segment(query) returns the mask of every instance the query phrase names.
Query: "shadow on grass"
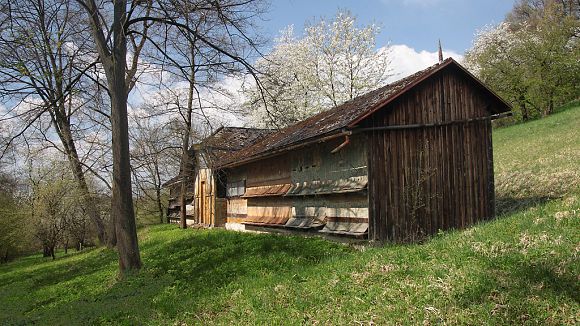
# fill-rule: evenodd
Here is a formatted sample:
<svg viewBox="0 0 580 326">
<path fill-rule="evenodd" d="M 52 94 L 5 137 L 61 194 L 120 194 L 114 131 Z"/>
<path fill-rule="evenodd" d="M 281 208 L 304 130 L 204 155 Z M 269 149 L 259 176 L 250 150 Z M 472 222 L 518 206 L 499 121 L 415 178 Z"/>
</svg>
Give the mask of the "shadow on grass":
<svg viewBox="0 0 580 326">
<path fill-rule="evenodd" d="M 502 216 L 509 215 L 523 211 L 535 206 L 543 204 L 551 200 L 555 199 L 554 197 L 542 196 L 536 197 L 525 197 L 521 198 L 511 197 L 496 197 L 496 216 Z"/>
<path fill-rule="evenodd" d="M 278 273 L 283 274 L 296 273 L 304 269 L 318 264 L 332 257 L 336 257 L 349 250 L 344 246 L 319 239 L 309 239 L 293 236 L 280 236 L 268 234 L 244 234 L 236 232 L 220 231 L 197 231 L 198 235 L 173 242 L 170 247 L 161 241 L 151 241 L 143 245 L 144 258 L 147 268 L 157 274 L 170 273 L 175 279 L 187 282 L 191 286 L 202 288 L 208 287 L 212 288 L 225 286 L 240 277 L 261 277 Z"/>
<path fill-rule="evenodd" d="M 346 255 L 352 250 L 345 246 L 322 240 L 264 234 L 247 234 L 216 230 L 180 231 L 166 228 L 150 230 L 147 241 L 142 242 L 141 247 L 144 269 L 138 274 L 123 280 L 95 287 L 92 273 L 116 261 L 115 253 L 109 251 L 72 263 L 42 267 L 34 277 L 33 290 L 44 288 L 54 292 L 61 282 L 70 281 L 80 287 L 93 288 L 81 295 L 62 300 L 59 292 L 49 296 L 31 300 L 13 321 L 17 324 L 39 323 L 44 324 L 90 324 L 113 323 L 140 324 L 161 322 L 182 317 L 186 314 L 194 315 L 214 311 L 223 311 L 232 292 L 249 284 L 267 287 L 275 278 L 291 279 L 329 259 Z M 258 279 L 265 279 L 271 282 L 254 282 Z"/>
<path fill-rule="evenodd" d="M 516 272 L 520 279 L 522 284 L 535 285 L 539 288 L 544 289 L 544 293 L 550 291 L 558 295 L 564 295 L 579 304 L 580 304 L 580 286 L 575 276 L 563 274 L 562 276 L 554 272 L 555 267 L 543 265 L 528 264 L 526 263 L 520 265 L 518 270 Z"/>
<path fill-rule="evenodd" d="M 30 281 L 35 288 L 47 286 L 63 282 L 89 274 L 116 260 L 116 253 L 110 250 L 96 249 L 90 249 L 86 251 L 75 252 L 74 254 L 60 254 L 55 261 L 48 257 L 41 257 L 40 255 L 32 257 L 24 257 L 12 263 L 12 266 L 6 266 L 7 268 L 25 270 L 27 272 L 14 273 L 10 276 L 4 275 L 0 276 L 0 281 L 5 284 Z M 83 255 L 84 257 L 81 262 L 74 260 L 76 255 Z"/>
<path fill-rule="evenodd" d="M 580 300 L 580 287 L 575 276 L 568 274 L 556 274 L 557 264 L 543 263 L 534 264 L 517 254 L 492 258 L 478 255 L 477 261 L 487 267 L 480 274 L 471 278 L 473 282 L 468 285 L 460 292 L 455 295 L 458 302 L 465 308 L 474 305 L 478 305 L 490 302 L 509 305 L 513 316 L 505 316 L 509 319 L 515 320 L 519 317 L 518 313 L 524 312 L 530 308 L 528 300 L 538 296 L 544 302 L 552 302 L 555 306 L 562 296 L 578 304 Z"/>
</svg>

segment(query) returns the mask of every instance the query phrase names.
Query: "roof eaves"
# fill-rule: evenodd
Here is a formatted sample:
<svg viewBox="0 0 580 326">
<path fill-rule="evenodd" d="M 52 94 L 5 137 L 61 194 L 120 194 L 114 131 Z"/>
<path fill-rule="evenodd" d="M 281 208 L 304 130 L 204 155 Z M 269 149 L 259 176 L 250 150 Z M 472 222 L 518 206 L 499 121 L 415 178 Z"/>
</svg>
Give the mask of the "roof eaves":
<svg viewBox="0 0 580 326">
<path fill-rule="evenodd" d="M 230 161 L 218 167 L 219 168 L 228 168 L 237 166 L 257 161 L 258 160 L 277 155 L 286 151 L 310 145 L 316 143 L 324 142 L 328 140 L 333 139 L 337 137 L 349 135 L 351 132 L 341 129 L 335 129 L 326 133 L 297 141 L 280 147 L 256 153 L 256 154 L 248 157 L 241 160 L 236 160 Z"/>
</svg>

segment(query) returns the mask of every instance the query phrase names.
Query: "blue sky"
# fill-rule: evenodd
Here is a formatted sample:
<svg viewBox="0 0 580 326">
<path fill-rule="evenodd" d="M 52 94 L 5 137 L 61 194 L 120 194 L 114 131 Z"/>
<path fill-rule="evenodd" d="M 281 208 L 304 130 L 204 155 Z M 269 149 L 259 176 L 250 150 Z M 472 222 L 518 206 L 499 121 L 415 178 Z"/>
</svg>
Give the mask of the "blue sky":
<svg viewBox="0 0 580 326">
<path fill-rule="evenodd" d="M 293 24 L 298 32 L 304 25 L 305 21 L 323 16 L 330 17 L 334 15 L 339 8 L 348 9 L 356 15 L 360 23 L 365 24 L 376 22 L 382 26 L 382 31 L 377 40 L 377 48 L 389 44 L 403 44 L 418 51 L 437 51 L 437 41 L 440 37 L 444 48 L 462 55 L 470 47 L 475 32 L 488 24 L 496 24 L 502 21 L 507 13 L 513 6 L 513 1 L 507 0 L 361 0 L 272 0 L 270 12 L 265 15 L 266 20 L 261 24 L 270 37 L 274 37 L 284 27 Z"/>
<path fill-rule="evenodd" d="M 377 49 L 390 44 L 390 76 L 386 81 L 391 82 L 430 66 L 438 62 L 437 41 L 441 37 L 444 57 L 452 57 L 461 62 L 465 51 L 470 48 L 476 31 L 489 24 L 496 24 L 502 21 L 513 5 L 512 0 L 347 0 L 271 0 L 270 11 L 263 15 L 264 21 L 256 21 L 266 39 L 272 40 L 277 36 L 279 31 L 289 25 L 294 25 L 296 34 L 302 31 L 305 22 L 322 16 L 330 18 L 335 15 L 338 9 L 348 9 L 357 17 L 359 24 L 364 25 L 374 22 L 382 26 L 382 31 L 377 40 Z M 206 112 L 214 121 L 220 121 L 215 125 L 244 125 L 244 118 L 221 112 Z M 229 77 L 220 82 L 223 87 L 238 95 L 233 103 L 243 103 L 243 95 L 241 91 L 242 79 Z M 137 95 L 133 93 L 132 99 L 138 102 L 147 102 L 143 97 L 146 93 Z"/>
</svg>

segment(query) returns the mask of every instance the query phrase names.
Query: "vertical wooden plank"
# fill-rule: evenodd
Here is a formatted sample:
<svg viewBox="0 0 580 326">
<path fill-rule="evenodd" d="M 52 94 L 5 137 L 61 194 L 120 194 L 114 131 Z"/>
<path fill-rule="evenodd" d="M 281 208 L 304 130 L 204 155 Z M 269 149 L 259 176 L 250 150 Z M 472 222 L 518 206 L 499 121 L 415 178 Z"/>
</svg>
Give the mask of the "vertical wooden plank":
<svg viewBox="0 0 580 326">
<path fill-rule="evenodd" d="M 394 159 L 392 154 L 390 145 L 392 141 L 391 134 L 387 131 L 382 131 L 377 133 L 377 146 L 384 148 L 380 157 L 378 158 L 382 161 L 381 168 L 379 175 L 382 181 L 381 188 L 383 192 L 382 198 L 382 203 L 380 208 L 383 219 L 383 223 L 381 226 L 381 236 L 387 240 L 393 240 L 390 234 L 390 230 L 392 226 L 392 220 L 393 216 L 389 214 L 389 210 L 392 209 L 393 204 L 389 195 L 393 191 L 390 188 L 390 181 L 393 175 L 398 173 L 390 168 L 390 164 Z M 386 125 L 390 114 L 388 114 L 381 120 L 382 125 Z"/>
<path fill-rule="evenodd" d="M 391 194 L 392 194 L 392 188 L 391 178 L 394 172 L 391 168 L 391 164 L 393 160 L 392 154 L 391 141 L 388 131 L 383 131 L 377 135 L 378 145 L 383 146 L 385 150 L 381 158 L 382 162 L 382 166 L 381 177 L 383 181 L 382 188 L 384 192 L 384 204 L 381 209 L 384 219 L 384 223 L 382 226 L 382 234 L 385 239 L 389 239 L 389 230 L 391 225 L 392 211 L 393 206 Z"/>
<path fill-rule="evenodd" d="M 439 156 L 438 149 L 439 140 L 438 133 L 441 127 L 437 127 L 430 130 L 428 134 L 430 141 L 430 148 L 429 165 L 432 170 L 433 175 L 429 179 L 429 191 L 430 200 L 429 215 L 431 223 L 429 229 L 429 234 L 434 234 L 436 231 L 436 225 L 437 213 L 439 212 L 438 205 L 439 201 L 438 196 L 438 182 L 437 184 L 438 177 L 437 177 L 440 173 L 437 162 L 438 161 L 437 157 Z"/>
<path fill-rule="evenodd" d="M 458 197 L 461 202 L 459 216 L 459 220 L 455 227 L 458 228 L 463 228 L 466 222 L 467 211 L 468 205 L 468 196 L 467 191 L 468 185 L 466 163 L 466 153 L 467 147 L 465 143 L 466 139 L 465 130 L 465 124 L 461 125 L 457 125 L 457 129 L 459 130 L 460 136 L 456 144 L 459 151 L 459 157 L 457 162 L 458 168 L 459 166 L 458 173 L 459 188 Z"/>
<path fill-rule="evenodd" d="M 432 173 L 433 169 L 432 160 L 434 154 L 434 139 L 432 135 L 434 128 L 427 128 L 421 131 L 421 139 L 424 144 L 424 151 L 426 152 L 423 159 L 425 170 L 425 183 L 422 190 L 424 194 L 425 206 L 423 210 L 423 214 L 425 222 L 424 230 L 425 234 L 429 235 L 432 234 L 433 222 L 433 207 L 434 201 L 432 197 L 433 189 L 434 186 Z M 434 84 L 431 81 L 428 88 L 429 90 L 428 98 L 423 99 L 422 104 L 428 108 L 428 112 L 424 116 L 423 123 L 434 122 L 436 121 L 435 110 L 430 102 L 429 98 L 433 98 Z"/>
<path fill-rule="evenodd" d="M 444 156 L 446 133 L 446 127 L 439 127 L 438 130 L 438 147 L 437 164 L 438 170 L 437 181 L 438 199 L 437 222 L 435 227 L 434 232 L 437 232 L 441 227 L 441 220 L 447 210 L 446 199 L 447 201 L 447 191 L 446 185 L 448 184 L 445 179 L 446 173 L 445 154 Z"/>
<path fill-rule="evenodd" d="M 396 214 L 393 219 L 392 236 L 394 241 L 398 240 L 400 236 L 401 221 L 404 217 L 404 211 L 402 198 L 403 186 L 403 174 L 402 172 L 404 168 L 403 161 L 403 139 L 402 134 L 399 130 L 395 130 L 390 132 L 394 137 L 394 145 L 396 145 L 395 163 L 395 168 L 394 170 L 396 174 L 394 177 L 396 182 L 395 190 L 396 192 L 396 198 L 395 202 L 396 208 Z"/>
<path fill-rule="evenodd" d="M 374 131 L 370 131 L 368 135 L 367 158 L 368 187 L 368 191 L 367 203 L 369 210 L 369 225 L 368 236 L 369 240 L 377 240 L 376 228 L 378 222 L 378 214 L 376 213 L 374 196 L 377 192 L 376 187 L 376 180 L 374 176 L 375 172 L 374 172 L 376 160 L 373 153 L 375 148 L 374 144 L 375 142 Z"/>
<path fill-rule="evenodd" d="M 480 195 L 482 198 L 480 202 L 481 208 L 481 214 L 479 217 L 480 220 L 484 220 L 487 219 L 488 212 L 487 203 L 489 199 L 487 191 L 487 140 L 486 127 L 485 120 L 479 124 L 480 135 L 478 139 L 480 139 L 479 148 L 480 172 L 479 180 L 480 182 Z"/>
<path fill-rule="evenodd" d="M 475 184 L 474 171 L 474 163 L 473 146 L 475 145 L 472 132 L 473 128 L 473 124 L 465 124 L 466 128 L 466 171 L 466 177 L 467 183 L 466 187 L 467 199 L 467 207 L 466 211 L 465 224 L 461 227 L 466 227 L 472 224 L 475 212 L 474 213 L 474 208 L 476 208 L 474 197 Z"/>
</svg>

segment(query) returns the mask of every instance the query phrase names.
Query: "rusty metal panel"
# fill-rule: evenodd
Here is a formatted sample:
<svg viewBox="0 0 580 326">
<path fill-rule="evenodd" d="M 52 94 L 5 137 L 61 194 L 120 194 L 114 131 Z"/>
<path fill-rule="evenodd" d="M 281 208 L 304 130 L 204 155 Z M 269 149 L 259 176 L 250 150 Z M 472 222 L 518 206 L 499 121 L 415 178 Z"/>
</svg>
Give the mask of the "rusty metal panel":
<svg viewBox="0 0 580 326">
<path fill-rule="evenodd" d="M 338 180 L 325 180 L 323 181 L 319 180 L 305 181 L 294 183 L 287 193 L 287 196 L 294 196 L 317 195 L 343 193 L 358 192 L 366 189 L 368 182 L 367 175 L 364 176 L 354 177 Z"/>
<path fill-rule="evenodd" d="M 345 195 L 330 196 L 326 202 L 326 223 L 321 232 L 326 233 L 353 235 L 358 236 L 367 233 L 369 224 L 368 221 L 368 202 L 367 197 L 360 194 L 343 194 Z"/>
<path fill-rule="evenodd" d="M 244 223 L 253 223 L 273 225 L 284 225 L 292 215 L 292 204 L 291 200 L 280 198 L 269 198 L 248 198 L 247 216 Z"/>
<path fill-rule="evenodd" d="M 291 187 L 291 184 L 281 184 L 279 185 L 272 185 L 253 187 L 247 188 L 246 191 L 242 197 L 254 197 L 275 196 L 280 196 L 284 195 L 288 192 Z"/>
</svg>

